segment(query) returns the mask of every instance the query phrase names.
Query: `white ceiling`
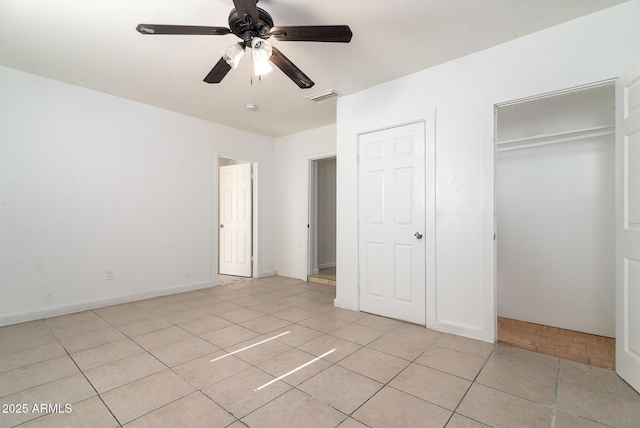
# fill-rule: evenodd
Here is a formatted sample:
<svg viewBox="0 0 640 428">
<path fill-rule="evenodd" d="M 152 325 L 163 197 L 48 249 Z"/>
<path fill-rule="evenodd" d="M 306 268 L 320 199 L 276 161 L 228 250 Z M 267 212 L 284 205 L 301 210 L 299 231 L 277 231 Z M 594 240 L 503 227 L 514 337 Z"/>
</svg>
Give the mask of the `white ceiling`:
<svg viewBox="0 0 640 428">
<path fill-rule="evenodd" d="M 0 0 L 0 65 L 269 136 L 283 136 L 335 123 L 335 99 L 315 104 L 304 97 L 333 87 L 340 95 L 346 95 L 558 24 L 621 3 L 627 0 L 263 0 L 257 4 L 270 13 L 276 25 L 349 25 L 354 35 L 350 44 L 270 41 L 317 84 L 311 89 L 301 90 L 277 69 L 259 81 L 250 81 L 250 57 L 244 56 L 238 69 L 231 70 L 220 84 L 208 85 L 201 81 L 221 56 L 221 51 L 238 40 L 233 34 L 218 36 L 141 35 L 134 29 L 138 23 L 227 26 L 227 19 L 233 4 L 232 0 Z M 259 110 L 252 112 L 245 110 L 246 103 L 256 103 Z"/>
</svg>

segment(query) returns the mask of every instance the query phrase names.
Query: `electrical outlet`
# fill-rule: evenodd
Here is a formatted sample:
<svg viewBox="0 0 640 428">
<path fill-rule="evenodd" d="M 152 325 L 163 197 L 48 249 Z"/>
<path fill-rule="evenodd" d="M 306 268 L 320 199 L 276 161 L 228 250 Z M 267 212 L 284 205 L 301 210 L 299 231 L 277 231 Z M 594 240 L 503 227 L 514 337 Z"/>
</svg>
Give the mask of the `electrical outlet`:
<svg viewBox="0 0 640 428">
<path fill-rule="evenodd" d="M 110 268 L 106 270 L 105 277 L 106 280 L 114 280 L 114 269 L 112 268 Z"/>
</svg>

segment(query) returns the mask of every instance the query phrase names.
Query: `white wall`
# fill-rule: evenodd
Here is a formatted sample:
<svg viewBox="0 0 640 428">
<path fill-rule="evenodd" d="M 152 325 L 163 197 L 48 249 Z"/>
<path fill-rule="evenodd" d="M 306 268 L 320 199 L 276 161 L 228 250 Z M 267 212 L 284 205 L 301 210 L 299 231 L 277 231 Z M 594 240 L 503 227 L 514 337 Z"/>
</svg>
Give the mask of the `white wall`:
<svg viewBox="0 0 640 428">
<path fill-rule="evenodd" d="M 614 133 L 600 135 L 603 131 L 566 142 L 567 132 L 614 125 L 614 89 L 611 85 L 500 107 L 497 113 L 497 143 L 509 140 L 519 145 L 498 151 L 496 176 L 498 316 L 612 337 L 615 337 L 615 190 Z M 554 144 L 537 145 L 526 137 L 564 133 L 563 137 L 556 138 Z"/>
<path fill-rule="evenodd" d="M 216 278 L 214 268 L 217 258 L 214 215 L 217 211 L 215 157 L 218 150 L 260 163 L 261 183 L 260 241 L 261 269 L 267 273 L 275 270 L 274 241 L 274 139 L 253 134 L 6 68 L 0 66 L 0 325 L 145 297 L 212 285 Z M 105 281 L 106 268 L 114 268 L 115 280 Z"/>
<path fill-rule="evenodd" d="M 336 127 L 332 125 L 305 132 L 279 138 L 275 140 L 276 168 L 276 251 L 277 256 L 276 269 L 279 275 L 306 280 L 307 273 L 308 215 L 309 160 L 335 155 L 336 151 Z"/>
<path fill-rule="evenodd" d="M 318 170 L 317 184 L 318 202 L 317 211 L 318 215 L 317 224 L 318 233 L 317 240 L 317 261 L 319 269 L 331 267 L 335 267 L 336 257 L 336 158 L 330 158 L 321 160 L 317 162 Z"/>
<path fill-rule="evenodd" d="M 493 216 L 494 150 L 493 141 L 493 104 L 616 77 L 640 59 L 640 27 L 637 23 L 640 12 L 640 1 L 635 0 L 463 58 L 339 99 L 337 118 L 338 185 L 337 202 L 338 231 L 337 256 L 337 306 L 358 309 L 357 186 L 357 133 L 425 118 L 436 108 L 436 289 L 426 293 L 436 295 L 435 302 L 427 302 L 427 322 L 430 327 L 488 341 L 495 341 L 495 315 Z"/>
<path fill-rule="evenodd" d="M 615 337 L 615 265 L 614 260 L 615 242 L 614 135 L 509 151 L 499 153 L 496 183 L 497 190 L 498 270 L 498 316 L 611 337 Z"/>
</svg>

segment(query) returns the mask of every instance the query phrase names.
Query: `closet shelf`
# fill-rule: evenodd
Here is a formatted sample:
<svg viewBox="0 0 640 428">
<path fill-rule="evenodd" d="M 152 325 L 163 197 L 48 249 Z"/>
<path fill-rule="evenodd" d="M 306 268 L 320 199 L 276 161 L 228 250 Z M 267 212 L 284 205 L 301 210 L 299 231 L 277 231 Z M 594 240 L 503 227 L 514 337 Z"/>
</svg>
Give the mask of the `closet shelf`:
<svg viewBox="0 0 640 428">
<path fill-rule="evenodd" d="M 607 126 L 602 126 L 573 131 L 559 133 L 539 135 L 528 137 L 497 142 L 497 152 L 547 145 L 560 143 L 614 134 L 615 132 L 615 125 L 609 125 Z"/>
</svg>

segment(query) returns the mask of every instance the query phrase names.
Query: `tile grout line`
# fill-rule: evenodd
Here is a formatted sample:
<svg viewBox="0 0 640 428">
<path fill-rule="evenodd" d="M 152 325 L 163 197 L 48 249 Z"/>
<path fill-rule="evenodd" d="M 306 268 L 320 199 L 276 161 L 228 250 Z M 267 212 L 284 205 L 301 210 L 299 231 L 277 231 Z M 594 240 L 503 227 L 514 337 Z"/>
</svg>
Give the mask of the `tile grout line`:
<svg viewBox="0 0 640 428">
<path fill-rule="evenodd" d="M 560 378 L 561 366 L 562 358 L 558 358 L 558 365 L 556 373 L 556 382 L 555 387 L 554 400 L 552 408 L 552 416 L 551 421 L 550 428 L 555 428 L 556 422 L 556 417 L 558 397 Z"/>
<path fill-rule="evenodd" d="M 195 390 L 188 394 L 182 397 L 180 397 L 168 403 L 164 404 L 164 405 L 145 414 L 139 416 L 133 420 L 129 422 L 129 423 L 139 419 L 147 415 L 156 411 L 161 408 L 163 408 L 195 392 L 198 392 L 205 396 L 206 398 L 214 403 L 235 419 L 235 421 L 228 425 L 234 424 L 232 423 L 239 422 L 247 425 L 234 415 L 223 406 L 212 398 L 206 394 L 201 390 L 211 385 L 207 385 L 206 387 L 200 388 L 185 378 L 173 369 L 173 367 L 169 367 L 167 364 L 160 360 L 146 348 L 142 347 L 146 353 L 150 355 L 157 360 L 173 373 L 186 382 L 192 386 Z M 179 325 L 175 323 L 168 321 L 174 326 L 179 328 L 184 331 L 188 332 L 188 333 L 192 334 L 194 333 L 189 332 L 183 328 Z M 120 331 L 117 327 L 105 320 L 108 324 Z M 115 417 L 109 408 L 104 402 L 101 397 L 100 397 L 103 402 L 110 412 Z M 133 340 L 129 335 L 123 333 L 128 339 Z M 161 315 L 154 314 L 154 315 L 163 319 Z M 140 379 L 146 378 L 154 374 L 151 374 Z M 122 424 L 116 419 L 116 420 L 122 428 Z M 240 325 L 234 322 L 233 325 Z M 219 349 L 224 351 L 224 347 Z M 196 337 L 201 337 L 197 335 L 193 335 Z M 127 383 L 129 384 L 133 383 L 134 381 Z M 99 314 L 95 314 L 101 318 Z M 187 306 L 191 306 L 188 303 Z M 139 343 L 138 346 L 142 346 Z M 253 364 L 252 367 L 256 367 Z M 161 331 L 159 330 L 153 330 L 156 331 Z M 232 291 L 237 291 L 236 289 Z M 197 307 L 193 309 L 198 309 Z M 147 332 L 152 333 L 153 332 Z M 216 315 L 211 315 L 214 316 Z M 142 333 L 145 334 L 147 333 Z M 218 345 L 213 345 L 216 346 Z M 120 385 L 123 386 L 125 385 Z"/>
<path fill-rule="evenodd" d="M 93 384 L 86 375 L 83 369 L 81 369 L 76 361 L 68 350 L 60 340 L 53 330 L 44 322 L 46 326 L 63 348 L 68 356 L 82 375 L 87 382 L 95 392 L 97 397 L 102 403 L 117 423 L 120 428 L 124 426 L 123 425 L 103 399 L 101 395 Z M 101 319 L 103 318 L 93 310 L 89 311 Z"/>
<path fill-rule="evenodd" d="M 186 379 L 185 379 L 177 373 L 176 374 L 182 378 L 197 389 L 197 390 L 203 394 L 210 400 L 219 406 L 236 419 L 237 422 L 239 422 L 248 427 L 248 426 L 242 419 L 257 411 L 292 390 L 296 390 L 310 397 L 310 395 L 298 388 L 300 385 L 292 385 L 280 380 L 279 381 L 291 387 L 288 390 L 272 398 L 272 399 L 261 405 L 247 414 L 240 418 L 235 415 L 219 403 L 202 391 L 202 389 L 209 387 L 216 384 L 216 383 L 224 381 L 224 379 L 221 380 L 205 387 L 201 389 Z M 273 377 L 274 376 L 265 371 L 256 365 L 250 363 L 251 367 L 249 368 L 254 368 L 261 371 L 266 374 Z M 305 328 L 297 322 L 293 322 L 288 320 L 284 320 L 290 323 L 290 324 L 282 329 L 287 328 L 293 325 L 299 325 Z M 314 377 L 323 372 L 334 365 L 336 364 L 331 362 L 331 365 L 325 369 L 309 378 L 310 379 Z M 277 318 L 282 319 L 272 314 L 264 314 L 260 316 L 273 316 Z M 309 317 L 310 318 L 324 314 L 323 312 L 318 314 L 314 314 Z M 265 334 L 274 333 L 272 332 L 263 333 L 257 332 L 260 336 L 264 336 Z M 240 305 L 244 308 L 251 308 L 248 306 Z M 241 324 L 231 321 L 235 325 L 239 325 Z M 232 298 L 229 302 L 233 303 L 233 300 L 237 300 Z M 297 346 L 293 346 L 292 349 L 298 349 Z M 296 308 L 298 306 L 294 306 L 288 309 Z M 305 327 L 311 329 L 315 331 L 318 331 L 309 327 Z M 323 334 L 329 334 L 320 331 L 319 332 Z M 223 351 L 225 351 L 225 348 L 219 348 Z M 273 380 L 278 380 L 277 377 Z M 350 416 L 346 415 L 347 419 Z M 277 329 L 273 331 L 281 330 Z M 229 346 L 235 346 L 234 344 Z M 314 356 L 311 353 L 310 356 Z M 344 414 L 337 409 L 336 410 Z M 306 341 L 302 344 L 307 343 Z M 310 341 L 314 339 L 310 339 Z M 244 370 L 248 370 L 248 368 Z"/>
<path fill-rule="evenodd" d="M 356 320 L 341 320 L 348 323 L 344 326 L 353 325 L 364 327 L 379 331 L 378 332 L 382 335 L 374 339 L 363 345 L 338 336 L 335 336 L 330 333 L 343 327 L 336 328 L 330 332 L 326 332 L 302 325 L 297 323 L 305 320 L 298 320 L 300 321 L 294 322 L 284 319 L 291 324 L 290 325 L 273 331 L 268 333 L 261 333 L 254 330 L 259 337 L 271 333 L 275 334 L 274 332 L 282 331 L 287 328 L 293 326 L 299 326 L 307 328 L 311 330 L 316 331 L 322 335 L 330 336 L 334 338 L 358 345 L 358 350 L 366 348 L 372 350 L 407 361 L 408 361 L 408 365 L 402 369 L 392 377 L 385 383 L 377 381 L 382 386 L 354 410 L 350 414 L 346 414 L 346 418 L 353 418 L 353 414 L 360 409 L 383 389 L 388 386 L 394 390 L 400 391 L 426 402 L 451 412 L 444 426 L 452 423 L 451 421 L 454 416 L 461 405 L 467 397 L 474 384 L 476 384 L 480 374 L 487 364 L 490 358 L 496 354 L 498 344 L 495 344 L 488 357 L 484 358 L 484 362 L 471 381 L 469 386 L 464 393 L 453 411 L 432 403 L 432 402 L 391 386 L 390 383 L 404 372 L 405 372 L 410 365 L 415 364 L 435 370 L 439 372 L 446 373 L 469 381 L 469 379 L 462 378 L 432 367 L 415 362 L 430 349 L 431 349 L 443 340 L 445 333 L 432 342 L 425 348 L 416 357 L 411 360 L 397 356 L 388 352 L 388 350 L 394 351 L 392 348 L 387 348 L 387 351 L 377 349 L 372 347 L 372 344 L 386 336 L 393 336 L 395 328 L 389 331 L 381 330 L 371 327 L 367 323 L 361 324 Z M 196 392 L 203 394 L 206 398 L 220 407 L 227 413 L 233 416 L 235 420 L 239 422 L 244 426 L 249 426 L 244 422 L 243 422 L 226 408 L 204 393 L 202 390 L 223 380 L 217 381 L 207 387 L 199 388 L 181 376 L 165 363 L 161 361 L 149 350 L 141 346 L 142 352 L 149 354 L 161 363 L 163 367 L 167 368 L 194 387 L 194 390 L 182 397 L 178 398 L 155 409 L 144 415 L 138 416 L 133 421 L 137 420 L 161 408 L 168 406 L 177 401 L 187 396 Z M 248 413 L 245 417 L 266 406 L 283 395 L 294 389 L 310 397 L 315 399 L 313 395 L 302 390 L 301 385 L 313 378 L 320 375 L 327 370 L 334 366 L 349 370 L 348 368 L 340 366 L 338 363 L 352 354 L 351 353 L 336 362 L 333 362 L 328 360 L 324 360 L 330 363 L 326 368 L 297 384 L 286 384 L 290 387 L 285 392 L 271 399 L 266 403 Z M 111 410 L 102 399 L 101 395 L 97 391 L 94 385 L 89 380 L 82 369 L 81 370 L 74 358 L 51 328 L 58 329 L 55 325 L 51 326 L 45 322 L 45 328 L 54 336 L 56 340 L 63 348 L 66 355 L 70 357 L 79 371 L 93 388 L 97 395 L 96 395 L 101 401 L 112 415 L 117 423 L 122 426 Z M 556 414 L 558 407 L 559 395 L 560 377 L 562 370 L 562 358 L 555 357 L 559 359 L 556 372 L 555 392 L 552 408 L 551 428 L 554 428 L 556 423 Z M 168 328 L 175 326 L 182 330 L 186 331 L 195 337 L 199 337 L 201 336 L 190 332 L 181 326 L 187 323 L 179 323 L 166 320 L 171 324 Z M 312 314 L 307 319 L 323 315 L 333 316 L 329 310 L 328 311 Z M 346 413 L 323 401 L 318 399 L 316 399 L 335 410 L 345 416 Z M 120 329 L 116 327 L 94 311 L 91 310 L 97 317 L 106 321 L 111 326 L 120 332 Z M 302 344 L 297 344 L 296 346 L 292 346 L 292 349 L 298 349 L 303 352 L 307 352 L 299 349 L 298 347 L 303 345 L 308 342 L 315 339 L 310 339 Z M 265 373 L 262 369 L 250 362 L 245 361 L 249 363 L 250 367 L 257 369 Z M 273 313 L 265 314 L 263 316 L 270 316 L 280 318 Z M 61 336 L 65 341 L 66 337 L 63 331 L 60 331 Z M 325 300 L 322 296 L 318 296 L 318 302 Z M 180 300 L 179 302 L 191 307 L 191 305 Z M 537 402 L 531 399 L 520 397 L 528 401 Z M 158 317 L 164 319 L 164 315 L 159 315 L 153 314 Z M 298 308 L 298 306 L 293 306 L 285 310 Z M 461 352 L 456 349 L 446 348 L 456 352 Z M 241 324 L 231 321 L 233 325 L 239 325 Z M 241 296 L 236 299 L 241 299 L 249 296 Z M 123 335 L 130 340 L 132 340 L 127 334 Z M 491 388 L 501 392 L 503 390 L 496 388 Z M 227 302 L 232 303 L 234 299 L 230 299 L 229 301 L 224 301 Z M 89 399 L 87 397 L 86 399 L 78 401 L 78 403 Z M 46 415 L 41 415 L 34 419 L 34 420 L 39 418 Z M 245 308 L 249 308 L 248 306 L 240 305 Z M 370 377 L 362 375 L 361 376 L 371 379 Z M 241 291 L 239 290 L 233 290 L 229 292 Z M 282 296 L 283 300 L 287 298 L 286 296 Z M 216 316 L 218 315 L 208 313 L 212 316 Z M 79 357 L 78 362 L 83 362 Z M 520 396 L 510 393 L 506 393 L 511 395 Z M 279 299 L 273 299 L 274 303 Z M 173 314 L 173 311 L 165 315 Z M 129 384 L 136 381 L 132 381 L 126 383 Z M 193 307 L 193 309 L 200 310 L 196 307 Z M 219 349 L 225 351 L 224 347 Z M 142 379 L 152 375 L 144 376 Z M 94 347 L 98 347 L 102 345 L 97 345 Z M 300 305 L 308 305 L 304 303 Z M 162 329 L 153 331 L 161 331 Z M 267 373 L 270 376 L 274 377 L 274 376 Z M 342 423 L 347 419 L 343 419 Z M 250 288 L 246 289 L 250 291 Z M 277 291 L 274 287 L 274 291 Z M 106 312 L 104 316 L 107 316 Z M 401 337 L 403 336 L 399 335 L 397 336 Z M 256 340 L 260 340 L 257 337 Z M 69 345 L 73 348 L 73 345 Z M 122 357 L 118 361 L 123 359 Z M 173 366 L 177 368 L 177 365 Z M 245 368 L 249 370 L 249 367 Z M 235 422 L 231 422 L 233 425 Z M 425 343 L 423 346 L 428 344 Z M 80 352 L 77 351 L 73 353 Z"/>
<path fill-rule="evenodd" d="M 318 376 L 334 366 L 347 370 L 351 371 L 351 370 L 341 366 L 336 363 L 343 360 L 357 351 L 354 352 L 333 363 L 332 361 L 322 359 L 330 363 L 330 365 L 324 369 L 301 382 L 297 385 L 293 385 L 283 382 L 291 387 L 290 389 L 275 397 L 252 411 L 243 417 L 243 418 L 253 413 L 267 405 L 292 390 L 296 390 L 300 392 L 313 399 L 317 400 L 317 399 L 305 391 L 299 388 L 303 384 L 308 381 Z M 361 376 L 374 381 L 383 385 L 380 389 L 359 406 L 351 412 L 352 413 L 347 414 L 341 410 L 334 407 L 326 403 L 322 403 L 328 406 L 340 413 L 346 416 L 340 423 L 342 424 L 345 420 L 351 418 L 365 425 L 364 423 L 352 417 L 355 412 L 387 385 L 380 382 L 367 376 L 357 373 Z M 324 332 L 314 329 L 310 327 L 302 326 L 319 332 L 325 335 L 329 335 L 341 340 L 344 340 L 350 343 L 360 346 L 359 350 L 365 348 L 370 344 L 379 338 L 374 339 L 366 344 L 364 345 L 345 339 L 335 336 L 331 335 L 330 332 Z M 257 366 L 251 366 L 257 369 L 262 371 L 270 376 L 274 376 L 266 372 Z M 347 321 L 346 325 L 353 324 L 360 325 L 353 321 Z M 291 349 L 297 349 L 302 352 L 307 352 L 305 351 L 301 350 L 296 346 Z M 320 312 L 320 314 L 316 314 L 309 318 L 325 314 Z M 313 340 L 312 339 L 299 345 L 300 346 Z M 343 327 L 339 327 L 330 331 L 334 331 Z M 301 324 L 295 323 L 291 323 L 295 325 L 299 325 Z M 386 335 L 390 332 L 385 332 Z M 277 378 L 273 380 L 278 380 Z"/>
<path fill-rule="evenodd" d="M 124 426 L 113 413 L 107 404 L 103 400 L 101 395 L 96 388 L 87 377 L 84 371 L 80 368 L 78 364 L 56 334 L 51 328 L 45 321 L 43 318 L 39 321 L 41 321 L 50 333 L 54 336 L 56 340 L 64 350 L 66 354 L 73 362 L 79 371 L 91 386 L 94 391 L 95 391 L 96 395 L 101 401 L 110 413 L 114 418 L 117 424 L 121 427 Z M 218 405 L 228 413 L 233 416 L 230 412 L 210 397 L 203 393 L 202 390 L 181 376 L 165 363 L 161 361 L 147 349 L 141 346 L 142 351 L 140 354 L 146 353 L 151 355 L 155 359 L 159 361 L 164 367 L 170 370 L 188 383 L 192 385 L 195 389 L 192 393 L 197 391 L 203 394 L 210 400 Z M 125 337 L 130 340 L 133 340 L 131 336 L 125 333 L 119 328 L 97 313 L 93 309 L 87 312 L 93 313 L 98 319 L 101 319 L 107 323 L 111 327 L 124 334 Z M 174 322 L 170 321 L 169 322 L 171 325 L 180 328 L 181 330 L 185 330 L 180 325 Z M 182 398 L 181 397 L 166 404 L 158 408 L 164 407 Z M 163 315 L 159 315 L 152 312 L 155 316 L 164 319 Z M 162 330 L 162 329 L 158 330 L 154 330 L 146 333 L 151 333 Z M 244 423 L 234 416 L 235 420 L 244 424 Z M 320 313 L 311 315 L 311 317 L 321 315 Z M 123 357 L 115 361 L 120 361 L 128 357 Z M 141 415 L 133 420 L 136 420 L 146 415 Z M 130 384 L 140 379 L 139 378 L 126 384 Z M 292 389 L 297 389 L 297 386 L 291 385 Z M 284 320 L 291 323 L 290 325 L 297 324 L 287 320 Z M 142 377 L 141 379 L 146 378 L 154 374 Z M 271 314 L 264 314 L 261 316 L 266 316 Z M 235 326 L 240 324 L 234 322 Z M 194 334 L 195 338 L 200 336 Z M 154 409 L 151 413 L 158 409 Z M 252 365 L 260 370 L 262 370 L 257 367 Z M 216 315 L 210 314 L 214 317 Z M 309 303 L 308 301 L 304 304 Z M 295 305 L 291 308 L 296 307 Z M 100 346 L 99 344 L 95 347 Z M 170 326 L 166 328 L 171 328 Z M 123 384 L 119 386 L 124 386 Z M 46 416 L 45 414 L 41 416 Z M 327 334 L 322 332 L 320 333 Z M 220 349 L 223 350 L 223 348 Z"/>
<path fill-rule="evenodd" d="M 497 342 L 489 355 L 485 360 L 482 366 L 478 371 L 465 392 L 459 401 L 445 425 L 445 427 L 447 426 L 453 417 L 457 412 L 458 409 L 468 394 L 470 390 L 476 383 L 478 377 L 488 362 L 495 352 L 497 348 Z M 462 415 L 463 416 L 473 420 L 475 420 L 468 416 Z M 478 421 L 476 422 L 483 423 Z"/>
<path fill-rule="evenodd" d="M 432 343 L 422 352 L 412 360 L 404 360 L 410 363 L 385 383 L 380 382 L 365 375 L 358 373 L 357 374 L 382 384 L 382 387 L 361 404 L 347 416 L 363 424 L 365 423 L 351 416 L 355 413 L 381 391 L 384 387 L 388 387 L 411 396 L 448 411 L 450 410 L 429 401 L 393 387 L 389 384 L 409 367 L 412 363 L 418 364 L 421 366 L 423 365 L 415 361 L 422 356 L 426 351 L 430 349 L 438 343 L 444 336 L 444 333 L 442 336 Z M 376 339 L 361 347 L 361 349 L 366 347 L 377 340 Z M 383 351 L 378 351 L 397 358 L 401 358 L 394 355 L 387 353 Z M 446 425 L 454 414 L 452 411 L 452 414 L 449 418 L 445 424 Z M 430 367 L 424 366 L 425 367 L 441 372 L 441 371 Z M 384 334 L 390 334 L 392 330 Z M 350 369 L 344 368 L 348 371 Z M 339 366 L 343 368 L 345 367 Z"/>
<path fill-rule="evenodd" d="M 106 322 L 111 326 L 119 331 L 124 334 L 126 338 L 132 341 L 142 348 L 145 351 L 140 353 L 141 354 L 145 353 L 148 354 L 163 365 L 167 369 L 176 375 L 189 384 L 194 387 L 195 390 L 184 396 L 175 399 L 161 406 L 135 418 L 127 423 L 130 423 L 158 410 L 158 409 L 163 408 L 195 392 L 199 392 L 205 396 L 208 399 L 215 403 L 231 415 L 235 417 L 222 406 L 210 397 L 205 394 L 202 390 L 179 374 L 171 367 L 162 361 L 147 349 L 136 342 L 132 337 L 127 334 L 123 332 L 116 326 L 109 322 L 109 321 L 93 311 L 97 317 L 102 319 Z M 104 401 L 101 395 L 94 386 L 89 380 L 84 373 L 73 359 L 69 353 L 69 355 L 72 359 L 85 378 L 96 392 L 98 396 L 105 406 L 116 420 L 121 428 L 124 426 L 117 418 L 108 405 Z M 140 380 L 147 378 L 156 374 L 160 372 L 156 372 L 131 381 L 112 389 L 113 390 L 133 383 Z M 192 334 L 194 333 L 189 332 L 183 328 L 179 325 L 168 321 L 172 325 L 188 333 Z M 140 335 L 156 332 L 164 329 L 160 329 L 145 333 L 143 333 Z M 130 357 L 125 357 L 115 361 L 121 361 Z M 160 315 L 153 314 L 157 317 L 161 317 L 163 319 Z M 237 417 L 235 421 L 240 421 Z M 195 338 L 200 336 L 194 335 Z"/>
</svg>

